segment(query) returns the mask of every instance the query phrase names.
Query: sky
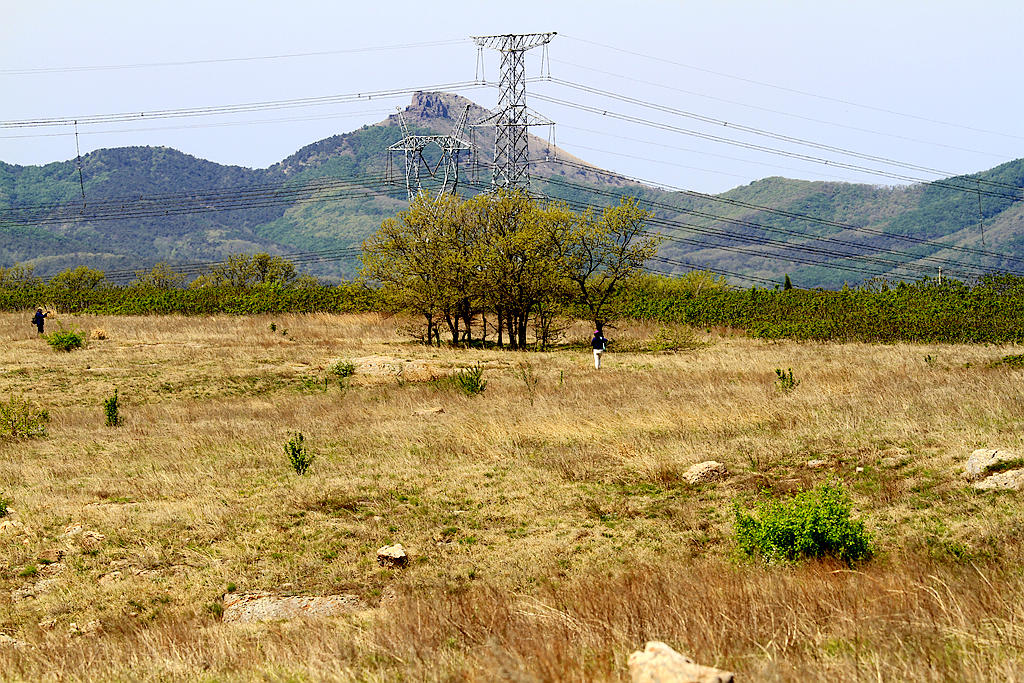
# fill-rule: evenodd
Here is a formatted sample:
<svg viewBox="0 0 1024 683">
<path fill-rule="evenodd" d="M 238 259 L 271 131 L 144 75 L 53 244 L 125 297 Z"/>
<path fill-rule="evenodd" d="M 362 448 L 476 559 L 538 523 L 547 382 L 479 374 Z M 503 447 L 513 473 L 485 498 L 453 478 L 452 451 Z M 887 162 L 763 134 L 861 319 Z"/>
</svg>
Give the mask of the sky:
<svg viewBox="0 0 1024 683">
<path fill-rule="evenodd" d="M 893 185 L 979 171 L 1024 156 L 1024 89 L 1019 88 L 1024 4 L 1016 0 L 977 0 L 972 3 L 926 0 L 775 2 L 769 0 L 501 2 L 386 2 L 236 1 L 4 0 L 0 35 L 0 161 L 27 166 L 67 160 L 96 149 L 132 145 L 166 146 L 223 164 L 264 168 L 317 140 L 377 122 L 410 102 L 410 91 L 459 84 L 455 91 L 490 109 L 498 103 L 499 53 L 485 49 L 481 71 L 472 35 L 557 32 L 545 54 L 539 47 L 527 53 L 527 105 L 557 125 L 532 131 L 590 163 L 664 187 L 719 192 L 769 176 Z M 162 118 L 154 112 L 361 94 L 324 103 Z M 77 144 L 73 125 L 26 125 L 26 120 L 79 119 Z M 138 113 L 129 120 L 90 122 L 87 116 Z M 391 96 L 365 94 L 400 90 Z"/>
</svg>

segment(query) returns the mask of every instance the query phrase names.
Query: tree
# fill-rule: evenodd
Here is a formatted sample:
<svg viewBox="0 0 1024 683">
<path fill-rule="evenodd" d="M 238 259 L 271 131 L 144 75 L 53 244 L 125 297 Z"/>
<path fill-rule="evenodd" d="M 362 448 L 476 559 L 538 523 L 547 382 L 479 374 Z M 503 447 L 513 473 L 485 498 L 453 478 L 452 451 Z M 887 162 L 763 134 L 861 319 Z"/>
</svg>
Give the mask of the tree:
<svg viewBox="0 0 1024 683">
<path fill-rule="evenodd" d="M 105 275 L 103 271 L 84 266 L 80 266 L 74 269 L 69 268 L 55 275 L 49 282 L 50 286 L 57 290 L 65 290 L 69 292 L 76 292 L 95 289 L 99 288 L 105 279 Z"/>
<path fill-rule="evenodd" d="M 663 237 L 646 233 L 646 224 L 652 214 L 639 206 L 636 198 L 623 198 L 619 205 L 606 208 L 597 219 L 589 211 L 581 215 L 574 229 L 567 234 L 560 253 L 566 269 L 566 277 L 575 285 L 578 302 L 587 310 L 596 328 L 601 329 L 605 321 L 611 301 L 626 283 L 643 272 L 644 263 L 655 255 Z"/>
<path fill-rule="evenodd" d="M 793 287 L 789 274 L 787 273 L 785 276 L 783 287 L 784 290 L 791 290 Z"/>
<path fill-rule="evenodd" d="M 409 209 L 383 221 L 380 229 L 363 243 L 361 276 L 382 284 L 384 295 L 397 307 L 423 316 L 426 323 L 426 342 L 431 343 L 441 340 L 437 326 L 446 312 L 449 317 L 459 295 L 465 296 L 466 282 L 461 291 L 454 291 L 452 283 L 462 281 L 466 274 L 451 251 L 457 247 L 460 201 L 452 195 L 444 195 L 435 203 L 425 193 L 413 198 Z M 454 342 L 458 342 L 454 321 L 449 321 Z"/>
<path fill-rule="evenodd" d="M 240 254 L 229 255 L 224 262 L 213 266 L 208 274 L 198 277 L 191 283 L 191 287 L 220 286 L 238 288 L 245 288 L 257 285 L 291 286 L 297 278 L 295 266 L 289 261 L 279 256 L 272 256 L 264 252 L 252 255 Z"/>
<path fill-rule="evenodd" d="M 135 271 L 135 280 L 131 283 L 134 287 L 151 289 L 166 290 L 180 288 L 184 283 L 187 276 L 176 271 L 166 262 L 158 262 L 150 271 L 142 270 Z"/>
</svg>

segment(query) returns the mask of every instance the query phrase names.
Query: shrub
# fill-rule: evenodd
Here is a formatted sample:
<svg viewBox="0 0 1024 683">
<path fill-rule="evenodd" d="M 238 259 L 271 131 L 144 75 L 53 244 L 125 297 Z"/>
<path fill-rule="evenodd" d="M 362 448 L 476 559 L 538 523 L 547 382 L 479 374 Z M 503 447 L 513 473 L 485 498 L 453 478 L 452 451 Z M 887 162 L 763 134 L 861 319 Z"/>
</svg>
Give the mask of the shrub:
<svg viewBox="0 0 1024 683">
<path fill-rule="evenodd" d="M 46 436 L 46 427 L 50 418 L 47 410 L 35 407 L 32 403 L 24 399 L 12 396 L 8 402 L 0 401 L 0 429 L 5 436 L 12 438 L 28 438 Z"/>
<path fill-rule="evenodd" d="M 8 508 L 10 501 L 1 494 L 0 495 L 0 518 L 5 517 L 8 513 Z"/>
<path fill-rule="evenodd" d="M 758 556 L 770 561 L 779 560 L 794 561 L 813 558 L 834 557 L 850 565 L 870 558 L 872 554 L 871 539 L 862 521 L 851 519 L 851 500 L 838 485 L 825 484 L 812 490 L 799 493 L 788 501 L 769 500 L 760 505 L 755 516 L 740 509 L 739 504 L 735 505 L 735 538 L 741 552 L 751 558 Z"/>
<path fill-rule="evenodd" d="M 462 369 L 454 375 L 454 383 L 462 392 L 468 395 L 474 395 L 482 393 L 485 389 L 487 381 L 482 378 L 484 368 L 482 364 L 478 363 L 470 367 Z"/>
<path fill-rule="evenodd" d="M 800 380 L 795 380 L 791 368 L 785 372 L 779 368 L 775 370 L 777 377 L 776 383 L 777 382 L 779 390 L 783 393 L 789 393 L 795 389 L 800 384 Z"/>
<path fill-rule="evenodd" d="M 345 360 L 339 360 L 328 369 L 328 373 L 337 379 L 339 383 L 343 384 L 344 380 L 355 374 L 356 367 L 352 362 Z"/>
<path fill-rule="evenodd" d="M 296 432 L 284 445 L 284 450 L 292 467 L 300 476 L 305 474 L 316 457 L 306 446 L 304 442 L 304 435 L 300 432 Z"/>
<path fill-rule="evenodd" d="M 55 350 L 69 352 L 75 349 L 83 348 L 85 344 L 85 335 L 83 331 L 73 328 L 61 328 L 45 336 L 47 341 Z"/>
<path fill-rule="evenodd" d="M 106 426 L 110 427 L 115 426 L 119 426 L 121 423 L 121 419 L 119 415 L 119 402 L 117 389 L 115 388 L 114 395 L 104 401 L 104 409 L 106 420 Z"/>
</svg>

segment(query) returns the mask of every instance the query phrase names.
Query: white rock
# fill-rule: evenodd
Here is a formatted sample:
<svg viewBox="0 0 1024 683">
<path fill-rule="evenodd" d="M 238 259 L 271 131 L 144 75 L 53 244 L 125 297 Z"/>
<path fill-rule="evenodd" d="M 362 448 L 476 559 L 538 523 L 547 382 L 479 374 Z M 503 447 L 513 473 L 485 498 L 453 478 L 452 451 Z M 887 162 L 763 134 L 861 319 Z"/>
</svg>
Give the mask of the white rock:
<svg viewBox="0 0 1024 683">
<path fill-rule="evenodd" d="M 716 461 L 705 461 L 691 466 L 683 475 L 683 479 L 691 485 L 696 485 L 723 479 L 728 476 L 728 468 L 723 464 Z"/>
<path fill-rule="evenodd" d="M 345 594 L 322 596 L 283 596 L 265 592 L 252 593 L 226 594 L 223 599 L 224 609 L 222 618 L 224 622 L 244 623 L 290 619 L 305 616 L 331 617 L 353 612 L 364 607 L 358 596 Z"/>
<path fill-rule="evenodd" d="M 814 459 L 807 461 L 806 466 L 813 469 L 824 467 L 828 464 L 828 461 L 823 459 Z"/>
<path fill-rule="evenodd" d="M 631 654 L 628 660 L 628 664 L 632 683 L 731 683 L 735 680 L 733 673 L 695 663 L 692 659 L 677 652 L 664 643 L 657 641 L 648 641 L 643 652 L 637 651 Z"/>
<path fill-rule="evenodd" d="M 1017 459 L 1019 457 L 1012 452 L 998 449 L 979 449 L 972 452 L 965 463 L 964 470 L 965 477 L 970 481 L 974 481 L 983 478 L 989 468 L 1000 463 Z"/>
<path fill-rule="evenodd" d="M 980 490 L 1020 490 L 1024 489 L 1024 469 L 1015 469 L 994 474 L 978 481 L 976 481 L 972 484 L 973 488 Z"/>
<path fill-rule="evenodd" d="M 25 642 L 4 634 L 0 634 L 0 648 L 26 649 L 32 646 Z"/>
<path fill-rule="evenodd" d="M 386 567 L 403 567 L 407 565 L 408 561 L 407 553 L 401 544 L 393 544 L 395 545 L 382 547 L 377 552 L 377 559 L 379 564 Z"/>
</svg>

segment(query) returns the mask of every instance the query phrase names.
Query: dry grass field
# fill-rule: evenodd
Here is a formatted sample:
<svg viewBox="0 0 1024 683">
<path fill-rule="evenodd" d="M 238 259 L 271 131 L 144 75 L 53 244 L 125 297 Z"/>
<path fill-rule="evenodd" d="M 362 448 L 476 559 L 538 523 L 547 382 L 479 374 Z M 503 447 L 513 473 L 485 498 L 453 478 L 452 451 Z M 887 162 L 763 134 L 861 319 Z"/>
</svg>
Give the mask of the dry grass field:
<svg viewBox="0 0 1024 683">
<path fill-rule="evenodd" d="M 409 343 L 397 321 L 376 316 L 292 315 L 241 317 L 63 317 L 62 322 L 106 334 L 69 354 L 51 350 L 22 314 L 0 314 L 0 400 L 23 396 L 50 410 L 49 433 L 41 438 L 0 441 L 0 493 L 11 509 L 0 532 L 0 681 L 101 680 L 619 681 L 628 679 L 626 657 L 650 639 L 662 640 L 697 660 L 757 681 L 1024 681 L 1024 493 L 974 491 L 961 478 L 962 462 L 974 448 L 1024 449 L 1024 370 L 987 364 L 1022 349 L 1012 347 L 770 343 L 715 329 L 694 331 L 695 347 L 674 354 L 642 351 L 659 329 L 638 324 L 607 331 L 614 344 L 599 373 L 584 347 L 537 353 L 429 348 Z M 822 562 L 770 565 L 739 560 L 732 534 L 733 507 L 835 481 L 842 482 L 875 540 L 876 557 L 856 568 Z M 365 607 L 343 617 L 234 624 L 221 622 L 224 593 L 250 591 L 297 595 L 355 594 Z M 435 379 L 480 362 L 487 390 L 470 397 Z M 691 463 L 723 461 L 731 473 L 724 481 L 692 487 L 681 478 Z M 297 431 L 317 457 L 304 477 L 291 469 L 282 446 Z M 408 568 L 386 570 L 375 561 L 378 547 L 401 542 L 411 555 Z M 123 426 L 105 427 L 103 403 L 117 388 Z M 339 359 L 357 366 L 345 387 L 324 380 Z M 778 390 L 775 369 L 791 369 L 799 385 L 787 394 Z M 577 325 L 569 334 L 583 342 L 588 329 Z"/>
</svg>

